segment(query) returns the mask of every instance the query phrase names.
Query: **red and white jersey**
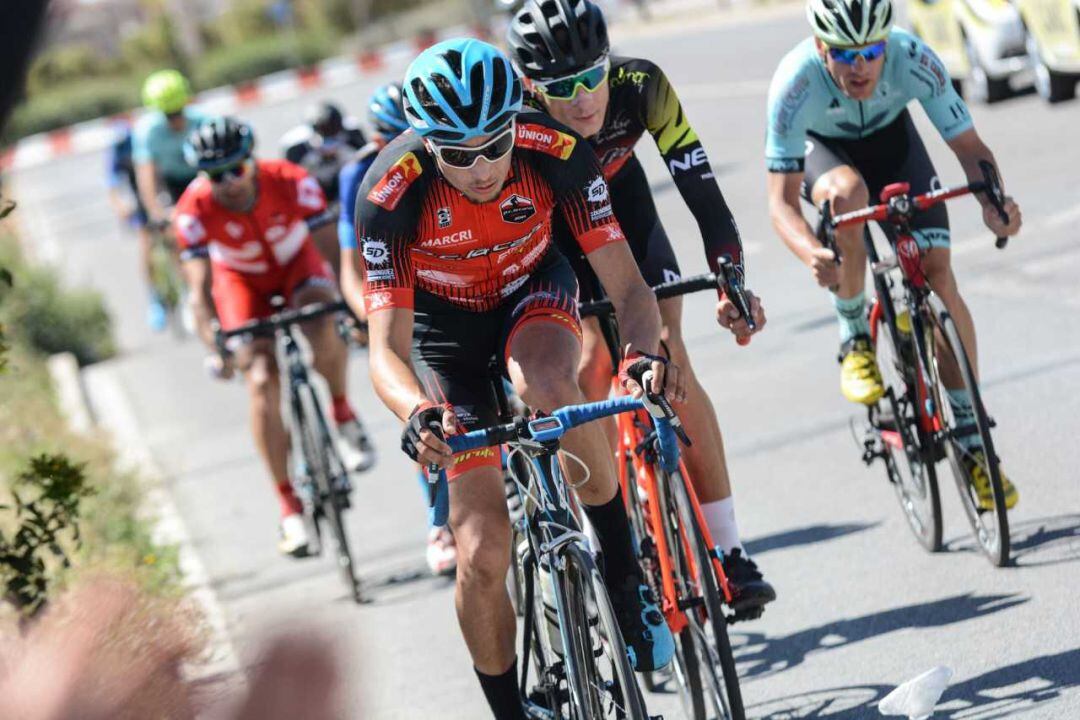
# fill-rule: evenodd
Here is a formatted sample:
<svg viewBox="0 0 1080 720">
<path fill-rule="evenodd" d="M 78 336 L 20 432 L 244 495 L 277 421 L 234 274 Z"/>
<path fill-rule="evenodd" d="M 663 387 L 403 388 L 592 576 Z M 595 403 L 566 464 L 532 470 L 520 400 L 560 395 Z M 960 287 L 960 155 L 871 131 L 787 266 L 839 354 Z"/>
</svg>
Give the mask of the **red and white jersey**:
<svg viewBox="0 0 1080 720">
<path fill-rule="evenodd" d="M 327 203 L 318 182 L 299 166 L 284 160 L 258 160 L 256 164 L 257 197 L 254 205 L 247 213 L 227 210 L 212 198 L 210 180 L 200 177 L 191 183 L 176 205 L 174 226 L 181 251 L 188 255 L 208 254 L 215 270 L 221 269 L 260 279 L 278 276 L 311 240 L 309 220 L 324 213 Z"/>
</svg>

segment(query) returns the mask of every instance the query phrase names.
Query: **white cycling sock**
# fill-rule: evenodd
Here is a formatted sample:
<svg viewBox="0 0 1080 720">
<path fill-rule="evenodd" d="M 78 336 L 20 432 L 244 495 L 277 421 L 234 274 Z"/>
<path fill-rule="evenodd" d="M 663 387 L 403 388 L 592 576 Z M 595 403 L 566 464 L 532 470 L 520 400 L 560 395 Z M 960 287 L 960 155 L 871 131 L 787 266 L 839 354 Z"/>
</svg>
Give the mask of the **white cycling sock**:
<svg viewBox="0 0 1080 720">
<path fill-rule="evenodd" d="M 710 533 L 715 544 L 726 555 L 736 548 L 742 549 L 742 545 L 739 535 L 735 513 L 733 495 L 720 500 L 701 504 L 701 509 Z"/>
</svg>

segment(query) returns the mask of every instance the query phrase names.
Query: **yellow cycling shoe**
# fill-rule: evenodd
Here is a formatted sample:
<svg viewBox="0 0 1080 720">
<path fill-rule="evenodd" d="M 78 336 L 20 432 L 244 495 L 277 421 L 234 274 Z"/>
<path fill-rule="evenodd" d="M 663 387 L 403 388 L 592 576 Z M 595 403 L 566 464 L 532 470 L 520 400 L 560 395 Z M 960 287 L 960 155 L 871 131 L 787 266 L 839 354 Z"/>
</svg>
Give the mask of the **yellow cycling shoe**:
<svg viewBox="0 0 1080 720">
<path fill-rule="evenodd" d="M 969 475 L 971 484 L 977 495 L 978 505 L 981 510 L 994 511 L 994 500 L 989 476 L 986 469 L 986 458 L 983 449 L 977 449 L 963 456 L 963 463 Z M 1006 509 L 1012 509 L 1018 502 L 1018 491 L 999 466 L 999 473 L 1004 494 Z"/>
<path fill-rule="evenodd" d="M 845 343 L 841 349 L 841 389 L 844 396 L 851 402 L 868 405 L 876 403 L 884 394 L 883 382 L 876 361 L 876 356 L 868 337 L 860 335 Z"/>
</svg>

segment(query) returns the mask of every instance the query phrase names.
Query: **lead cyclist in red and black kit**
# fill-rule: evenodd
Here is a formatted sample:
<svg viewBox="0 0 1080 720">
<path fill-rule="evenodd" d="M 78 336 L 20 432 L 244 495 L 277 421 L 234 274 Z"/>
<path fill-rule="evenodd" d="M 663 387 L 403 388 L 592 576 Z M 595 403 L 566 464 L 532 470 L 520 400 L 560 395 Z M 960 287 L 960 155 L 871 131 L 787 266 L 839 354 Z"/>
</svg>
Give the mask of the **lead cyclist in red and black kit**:
<svg viewBox="0 0 1080 720">
<path fill-rule="evenodd" d="M 491 449 L 451 457 L 449 447 L 426 428 L 429 421 L 439 422 L 447 434 L 494 424 L 497 418 L 487 365 L 496 357 L 524 401 L 535 410 L 585 402 L 575 378 L 581 350 L 575 273 L 552 242 L 552 215 L 562 215 L 612 297 L 629 347 L 622 369 L 627 389 L 641 391 L 634 379 L 647 368 L 656 372 L 652 388 L 678 402 L 683 396 L 678 370 L 655 355 L 659 348 L 660 320 L 655 298 L 640 276 L 620 227 L 602 203 L 590 202 L 588 189 L 605 185 L 595 154 L 580 138 L 541 113 L 521 113 L 522 87 L 507 58 L 491 45 L 472 39 L 447 40 L 424 51 L 410 66 L 405 77 L 405 109 L 411 128 L 384 149 L 368 173 L 357 197 L 356 222 L 364 269 L 364 298 L 369 320 L 371 377 L 382 400 L 406 424 L 401 446 L 415 460 L 447 467 L 450 480 L 450 520 L 458 545 L 456 612 L 483 690 L 496 718 L 524 719 L 516 677 L 515 618 L 504 583 L 510 560 L 509 525 L 499 453 Z M 567 433 L 562 448 L 580 458 L 592 473 L 575 491 L 598 535 L 605 561 L 605 580 L 635 667 L 643 671 L 665 666 L 673 656 L 673 639 L 637 565 L 613 462 L 601 430 L 594 423 Z M 579 472 L 567 477 L 572 486 L 583 482 Z"/>
<path fill-rule="evenodd" d="M 588 139 L 599 156 L 609 188 L 613 213 L 625 233 L 641 273 L 650 286 L 677 279 L 681 275 L 672 246 L 658 217 L 645 173 L 633 150 L 646 131 L 652 135 L 682 197 L 698 223 L 710 267 L 715 273 L 719 256 L 726 253 L 742 269 L 742 247 L 736 224 L 716 181 L 703 148 L 667 78 L 656 64 L 644 59 L 610 56 L 606 25 L 600 9 L 585 0 L 528 0 L 510 23 L 508 41 L 514 60 L 534 92 L 531 102 Z M 731 582 L 737 609 L 760 606 L 776 598 L 775 592 L 744 552 L 738 531 L 721 433 L 712 403 L 692 371 L 681 330 L 682 300 L 676 297 L 659 302 L 664 328 L 665 349 L 684 374 L 688 401 L 678 411 L 694 445 L 685 449 L 685 460 L 711 534 L 724 555 L 724 569 Z M 590 401 L 607 397 L 612 369 L 597 322 L 590 318 L 584 325 L 584 348 L 580 379 L 583 391 Z M 605 292 L 564 226 L 556 225 L 556 237 L 578 275 L 583 300 L 599 299 Z M 750 332 L 731 302 L 721 295 L 716 311 L 719 324 L 744 337 Z M 759 328 L 766 322 L 755 297 L 752 310 Z"/>
</svg>

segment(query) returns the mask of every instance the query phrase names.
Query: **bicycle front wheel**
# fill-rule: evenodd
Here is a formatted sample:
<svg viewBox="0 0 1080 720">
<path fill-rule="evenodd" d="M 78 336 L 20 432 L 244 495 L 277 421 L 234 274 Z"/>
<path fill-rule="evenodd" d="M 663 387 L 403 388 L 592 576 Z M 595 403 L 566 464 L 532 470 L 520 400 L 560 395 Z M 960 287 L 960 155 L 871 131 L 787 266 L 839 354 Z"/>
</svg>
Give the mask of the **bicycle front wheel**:
<svg viewBox="0 0 1080 720">
<path fill-rule="evenodd" d="M 708 548 L 684 476 L 678 471 L 667 476 L 666 483 L 677 513 L 676 547 L 674 554 L 682 566 L 679 570 L 688 597 L 682 599 L 686 605 L 687 629 L 680 637 L 688 633 L 694 662 L 686 664 L 687 670 L 695 669 L 701 679 L 687 686 L 701 693 L 694 705 L 695 719 L 746 720 L 736 665 L 728 634 L 728 621 L 723 609 L 723 597 L 714 564 L 714 552 Z"/>
<path fill-rule="evenodd" d="M 343 515 L 348 501 L 343 489 L 346 479 L 346 472 L 314 393 L 315 389 L 308 385 L 305 392 L 299 392 L 302 432 L 307 433 L 307 440 L 302 443 L 306 454 L 305 460 L 313 480 L 316 496 L 315 501 L 321 510 L 315 516 L 321 516 L 329 524 L 335 547 L 335 557 L 342 579 L 355 602 L 360 603 L 364 601 L 359 580 L 356 575 Z"/>
<path fill-rule="evenodd" d="M 990 421 L 982 401 L 977 381 L 955 323 L 939 298 L 931 294 L 929 301 L 932 325 L 937 331 L 931 344 L 934 399 L 943 427 L 946 457 L 954 476 L 964 509 L 977 543 L 983 552 L 995 566 L 1002 567 L 1009 563 L 1010 541 L 1007 512 L 999 465 L 990 431 Z M 957 418 L 950 403 L 940 374 L 942 362 L 955 363 L 972 405 L 975 427 L 970 426 L 971 421 L 966 421 L 966 425 Z M 993 510 L 988 511 L 980 508 L 979 501 L 971 482 L 970 465 L 978 465 L 988 478 L 993 497 Z M 977 434 L 982 453 L 973 452 L 960 442 L 960 437 Z"/>
<path fill-rule="evenodd" d="M 910 529 L 923 547 L 932 552 L 940 551 L 942 538 L 942 517 L 933 450 L 933 437 L 921 427 L 923 415 L 919 384 L 924 375 L 920 370 L 919 355 L 911 332 L 900 332 L 896 324 L 896 315 L 884 281 L 878 289 L 878 302 L 884 304 L 875 330 L 877 358 L 886 392 L 872 413 L 874 431 L 880 439 L 887 473 Z"/>
<path fill-rule="evenodd" d="M 569 691 L 570 719 L 575 720 L 604 720 L 608 719 L 649 720 L 607 590 L 600 573 L 590 554 L 577 544 L 569 544 L 562 551 L 563 568 L 557 582 L 557 592 L 564 606 L 560 610 L 561 631 L 566 652 L 564 660 Z"/>
</svg>

